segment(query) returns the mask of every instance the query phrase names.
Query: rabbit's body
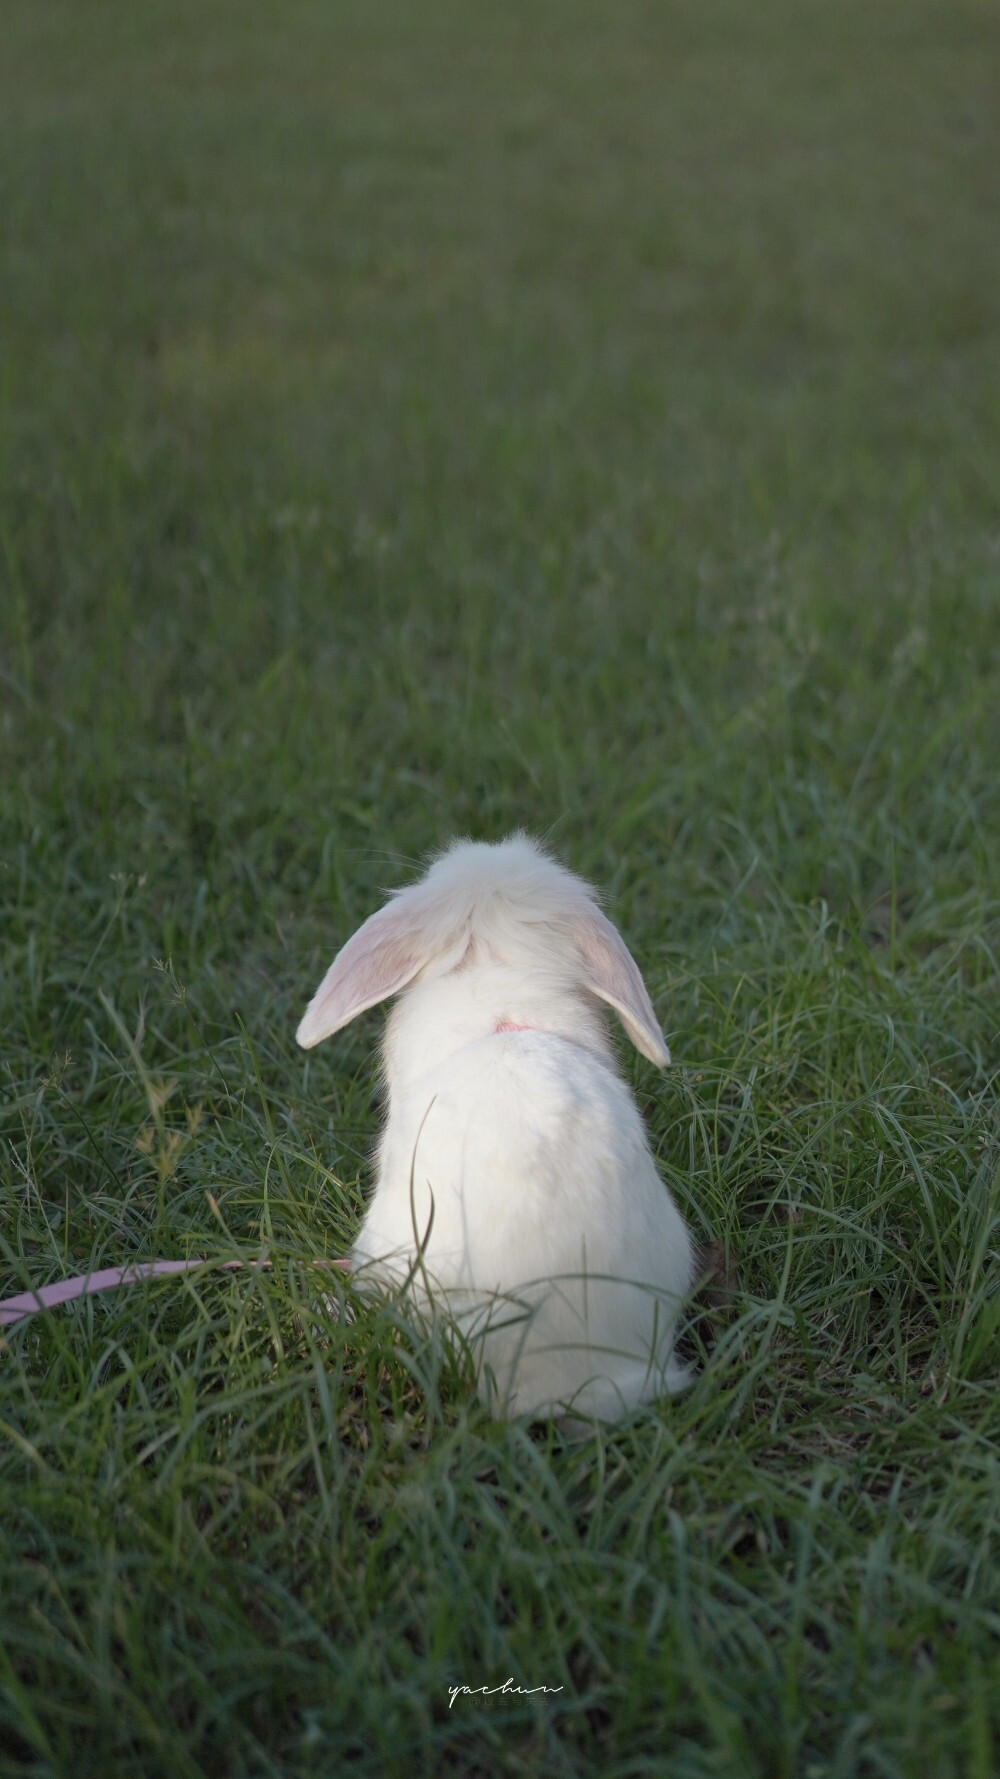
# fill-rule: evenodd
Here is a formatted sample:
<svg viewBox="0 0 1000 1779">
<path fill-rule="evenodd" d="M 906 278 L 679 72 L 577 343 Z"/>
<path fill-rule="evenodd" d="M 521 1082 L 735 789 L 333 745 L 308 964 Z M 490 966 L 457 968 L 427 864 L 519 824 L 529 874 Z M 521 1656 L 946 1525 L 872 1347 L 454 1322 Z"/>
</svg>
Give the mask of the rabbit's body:
<svg viewBox="0 0 1000 1779">
<path fill-rule="evenodd" d="M 691 1279 L 690 1245 L 683 1222 L 655 1169 L 639 1115 L 626 1086 L 607 1061 L 564 1036 L 540 1030 L 508 1030 L 477 1038 L 405 1085 L 396 1097 L 380 1149 L 376 1193 L 353 1252 L 356 1264 L 382 1262 L 385 1270 L 409 1271 L 419 1292 L 425 1274 L 475 1340 L 482 1336 L 483 1395 L 513 1412 L 550 1413 L 570 1398 L 576 1411 L 616 1418 L 624 1408 L 683 1382 L 683 1369 L 669 1366 L 672 1326 Z"/>
<path fill-rule="evenodd" d="M 383 1053 L 390 1111 L 379 1149 L 376 1189 L 352 1256 L 363 1277 L 404 1280 L 419 1299 L 443 1299 L 478 1349 L 483 1400 L 510 1413 L 547 1414 L 563 1407 L 613 1420 L 642 1400 L 682 1386 L 687 1372 L 671 1357 L 674 1323 L 693 1276 L 693 1251 L 688 1232 L 654 1164 L 637 1107 L 617 1068 L 598 1002 L 611 999 L 648 1055 L 664 1061 L 667 1053 L 633 961 L 585 887 L 520 836 L 497 847 L 460 845 L 366 925 L 377 929 L 350 959 L 366 928 L 341 952 L 301 1027 L 307 1042 L 376 987 L 371 960 L 391 954 L 393 982 L 414 963 L 413 931 L 433 934 L 388 1022 Z"/>
</svg>

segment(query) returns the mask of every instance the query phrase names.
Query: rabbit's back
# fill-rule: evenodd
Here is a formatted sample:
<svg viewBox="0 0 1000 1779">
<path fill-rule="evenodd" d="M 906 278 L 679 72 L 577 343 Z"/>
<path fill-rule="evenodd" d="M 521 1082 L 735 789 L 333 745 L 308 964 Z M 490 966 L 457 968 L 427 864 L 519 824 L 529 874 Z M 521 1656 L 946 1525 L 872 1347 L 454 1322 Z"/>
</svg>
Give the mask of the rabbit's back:
<svg viewBox="0 0 1000 1779">
<path fill-rule="evenodd" d="M 686 1228 L 654 1165 L 640 1116 L 625 1084 L 610 1066 L 571 1041 L 543 1032 L 513 1031 L 478 1040 L 432 1070 L 396 1102 L 382 1147 L 377 1191 L 354 1252 L 362 1264 L 395 1256 L 397 1262 L 443 1295 L 478 1350 L 481 1396 L 507 1412 L 545 1414 L 571 1402 L 578 1411 L 616 1419 L 627 1407 L 687 1382 L 687 1371 L 672 1358 L 672 1328 L 692 1276 L 692 1248 Z"/>
<path fill-rule="evenodd" d="M 690 1272 L 689 1240 L 681 1219 L 653 1163 L 641 1118 L 625 1083 L 609 1064 L 567 1038 L 540 1031 L 499 1032 L 470 1044 L 407 1086 L 394 1103 L 380 1152 L 377 1191 L 356 1248 L 358 1259 L 376 1259 L 395 1251 L 415 1255 L 419 1241 L 428 1270 L 441 1284 L 506 1291 L 533 1280 L 574 1272 L 607 1273 L 686 1290 Z"/>
</svg>

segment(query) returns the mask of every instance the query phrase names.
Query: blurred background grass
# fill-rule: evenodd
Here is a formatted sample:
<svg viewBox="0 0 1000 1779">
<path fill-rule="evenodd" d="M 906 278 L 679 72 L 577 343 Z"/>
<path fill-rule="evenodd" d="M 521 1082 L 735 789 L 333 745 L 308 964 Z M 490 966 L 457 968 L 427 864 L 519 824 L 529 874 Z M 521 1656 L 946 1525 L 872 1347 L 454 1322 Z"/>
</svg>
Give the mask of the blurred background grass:
<svg viewBox="0 0 1000 1779">
<path fill-rule="evenodd" d="M 150 1312 L 134 1299 L 37 1327 L 3 1358 L 8 1427 L 46 1460 L 12 1459 L 9 1625 L 19 1757 L 164 1770 L 309 1771 L 414 1737 L 425 1770 L 601 1764 L 604 1772 L 738 1773 L 990 1773 L 996 1690 L 995 1308 L 1000 486 L 1000 137 L 994 8 L 978 0 L 761 0 L 397 4 L 7 0 L 0 74 L 0 517 L 5 1100 L 0 1229 L 12 1282 L 223 1238 L 304 1256 L 344 1249 L 361 1205 L 377 1015 L 305 1065 L 293 1050 L 294 1022 L 337 943 L 437 843 L 527 825 L 601 886 L 641 960 L 680 1066 L 661 1092 L 633 1062 L 661 1162 L 699 1235 L 724 1237 L 741 1278 L 738 1321 L 692 1399 L 542 1476 L 533 1445 L 484 1426 L 458 1380 L 403 1398 L 395 1329 L 373 1318 L 360 1354 L 327 1327 L 327 1429 L 309 1446 L 287 1280 Z M 543 1678 L 559 1652 L 566 1712 L 515 1704 L 453 1724 L 445 1682 Z M 221 1391 L 241 1463 L 227 1478 L 219 1563 L 203 1569 L 219 1453 L 195 1405 Z M 141 1532 L 119 1534 L 122 1564 L 158 1557 L 119 1624 L 98 1532 L 124 1501 Z M 250 1686 L 294 1618 L 304 1666 L 240 1714 L 226 1689 L 242 1655 Z M 17 1641 L 16 1627 L 48 1612 L 45 1573 L 77 1601 L 85 1645 Z M 194 1600 L 171 1650 L 142 1666 L 170 1559 Z M 387 1505 L 384 1475 L 415 1480 L 434 1470 L 420 1535 Z M 278 1527 L 259 1566 L 284 1600 L 263 1613 L 244 1564 L 263 1512 Z M 484 1532 L 489 1562 L 462 1547 L 451 1487 Z M 152 1456 L 184 1402 L 188 1464 Z M 282 1412 L 257 1439 L 261 1357 Z M 355 1584 L 376 1520 L 394 1556 Z M 637 1629 L 629 1600 L 660 1587 Z M 407 1564 L 426 1584 L 400 1600 Z"/>
</svg>

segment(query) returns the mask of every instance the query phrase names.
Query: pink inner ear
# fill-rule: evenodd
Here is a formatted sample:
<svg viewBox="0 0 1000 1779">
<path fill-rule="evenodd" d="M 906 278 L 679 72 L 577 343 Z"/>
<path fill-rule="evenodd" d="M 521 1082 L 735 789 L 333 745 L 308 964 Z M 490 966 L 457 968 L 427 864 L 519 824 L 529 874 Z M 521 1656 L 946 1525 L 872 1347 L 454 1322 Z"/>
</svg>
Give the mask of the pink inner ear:
<svg viewBox="0 0 1000 1779">
<path fill-rule="evenodd" d="M 587 974 L 588 985 L 597 996 L 615 1009 L 637 1049 L 660 1068 L 666 1066 L 671 1059 L 639 970 L 620 935 L 610 921 L 595 907 L 581 923 L 577 931 L 577 941 Z"/>
<path fill-rule="evenodd" d="M 296 1033 L 298 1044 L 308 1048 L 336 1032 L 364 1011 L 395 994 L 411 982 L 430 957 L 426 937 L 422 944 L 414 928 L 413 914 L 402 897 L 370 917 L 338 954 L 312 999 Z"/>
</svg>

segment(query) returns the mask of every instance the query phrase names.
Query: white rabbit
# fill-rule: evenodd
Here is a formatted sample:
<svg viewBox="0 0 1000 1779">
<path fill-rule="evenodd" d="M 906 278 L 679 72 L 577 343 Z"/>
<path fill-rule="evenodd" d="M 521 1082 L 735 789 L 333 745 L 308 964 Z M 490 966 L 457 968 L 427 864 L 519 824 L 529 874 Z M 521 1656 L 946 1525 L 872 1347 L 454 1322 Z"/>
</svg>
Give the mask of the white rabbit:
<svg viewBox="0 0 1000 1779">
<path fill-rule="evenodd" d="M 617 1068 L 600 1002 L 616 1010 L 636 1047 L 659 1067 L 671 1060 L 638 968 L 590 889 L 521 832 L 495 845 L 456 841 L 414 886 L 396 891 L 342 948 L 309 1005 L 296 1035 L 309 1048 L 388 996 L 401 995 L 387 1022 L 382 1053 L 389 1114 L 379 1147 L 376 1190 L 354 1247 L 351 1264 L 380 1281 L 404 1281 L 420 1301 L 440 1297 L 481 1349 L 479 1394 L 494 1410 L 539 1416 L 564 1410 L 614 1421 L 639 1402 L 684 1387 L 688 1370 L 672 1357 L 674 1323 L 693 1279 L 694 1255 L 688 1231 L 653 1161 L 639 1112 Z"/>
</svg>

